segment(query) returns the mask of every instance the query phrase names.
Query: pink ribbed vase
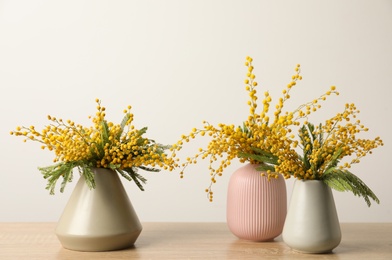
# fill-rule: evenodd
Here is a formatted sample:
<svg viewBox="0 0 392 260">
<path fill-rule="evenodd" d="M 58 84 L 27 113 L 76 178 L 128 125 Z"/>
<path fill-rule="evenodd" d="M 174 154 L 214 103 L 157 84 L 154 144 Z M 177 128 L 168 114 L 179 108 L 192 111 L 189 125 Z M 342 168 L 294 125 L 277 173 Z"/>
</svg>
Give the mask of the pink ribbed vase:
<svg viewBox="0 0 392 260">
<path fill-rule="evenodd" d="M 269 182 L 267 176 L 261 176 L 261 172 L 256 170 L 258 165 L 251 164 L 247 164 L 234 172 L 231 177 L 229 183 L 227 201 L 227 223 L 229 228 L 233 234 L 242 239 L 254 241 L 267 241 L 272 240 L 282 233 L 283 228 L 287 211 L 287 197 L 286 186 L 284 178 L 280 175 L 278 179 L 271 179 Z"/>
</svg>

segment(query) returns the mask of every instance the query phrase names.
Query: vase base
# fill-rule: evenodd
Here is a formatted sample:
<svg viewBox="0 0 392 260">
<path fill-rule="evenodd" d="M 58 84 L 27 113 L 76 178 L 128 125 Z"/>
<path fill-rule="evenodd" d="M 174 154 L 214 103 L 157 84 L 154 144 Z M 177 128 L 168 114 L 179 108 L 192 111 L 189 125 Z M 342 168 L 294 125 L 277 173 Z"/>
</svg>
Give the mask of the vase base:
<svg viewBox="0 0 392 260">
<path fill-rule="evenodd" d="M 128 248 L 133 247 L 137 239 L 141 232 L 140 230 L 125 234 L 121 234 L 109 236 L 100 236 L 94 237 L 88 236 L 66 235 L 64 236 L 57 234 L 57 236 L 62 245 L 66 249 L 76 251 L 93 252 L 112 251 L 116 250 L 120 250 Z"/>
<path fill-rule="evenodd" d="M 261 243 L 266 242 L 264 243 L 273 242 L 275 241 L 275 237 L 271 238 L 245 238 L 235 235 L 238 239 L 246 241 L 258 243 L 258 242 Z"/>
<path fill-rule="evenodd" d="M 293 252 L 301 254 L 332 254 L 333 252 L 334 251 L 330 249 L 328 250 L 318 252 L 317 250 L 317 252 L 309 251 L 305 251 L 301 250 L 291 249 Z"/>
</svg>

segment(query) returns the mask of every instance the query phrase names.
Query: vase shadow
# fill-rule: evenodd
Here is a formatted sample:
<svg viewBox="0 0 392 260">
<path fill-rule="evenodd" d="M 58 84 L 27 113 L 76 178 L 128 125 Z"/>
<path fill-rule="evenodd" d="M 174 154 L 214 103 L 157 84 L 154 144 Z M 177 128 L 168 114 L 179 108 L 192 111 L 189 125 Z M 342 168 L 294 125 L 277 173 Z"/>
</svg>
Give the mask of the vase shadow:
<svg viewBox="0 0 392 260">
<path fill-rule="evenodd" d="M 340 259 L 341 257 L 340 252 L 343 250 L 333 250 L 329 252 L 315 254 L 309 253 L 305 253 L 293 250 L 284 243 L 281 235 L 272 240 L 260 242 L 246 240 L 237 238 L 237 239 L 228 244 L 228 250 L 231 252 L 238 252 L 238 254 L 257 256 L 273 257 L 277 259 L 325 259 L 326 256 L 329 259 Z"/>
</svg>

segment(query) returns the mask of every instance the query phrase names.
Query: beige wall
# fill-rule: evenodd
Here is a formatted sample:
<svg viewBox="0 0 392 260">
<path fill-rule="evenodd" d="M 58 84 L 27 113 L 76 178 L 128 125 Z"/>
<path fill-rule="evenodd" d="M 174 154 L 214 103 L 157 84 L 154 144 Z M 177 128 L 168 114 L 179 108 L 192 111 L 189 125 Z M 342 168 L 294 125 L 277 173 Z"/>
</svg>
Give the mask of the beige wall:
<svg viewBox="0 0 392 260">
<path fill-rule="evenodd" d="M 51 164 L 52 154 L 40 150 L 37 143 L 24 144 L 21 139 L 9 136 L 9 131 L 18 125 L 45 125 L 47 114 L 88 124 L 87 116 L 95 113 L 95 97 L 102 99 L 110 121 L 120 120 L 122 111 L 129 103 L 133 106 L 136 126 L 149 126 L 148 136 L 164 143 L 172 143 L 205 120 L 215 123 L 221 122 L 239 124 L 247 117 L 247 96 L 243 84 L 246 69 L 243 65 L 246 55 L 252 55 L 261 93 L 267 88 L 274 98 L 288 82 L 297 63 L 302 65 L 303 80 L 292 93 L 290 108 L 319 96 L 335 84 L 342 95 L 330 99 L 314 120 L 321 122 L 337 113 L 346 102 L 354 102 L 362 112 L 360 118 L 370 129 L 368 137 L 381 136 L 386 144 L 353 169 L 379 196 L 381 204 L 368 208 L 363 200 L 348 193 L 334 193 L 341 222 L 392 222 L 391 186 L 392 178 L 390 163 L 392 153 L 391 142 L 392 8 L 392 1 L 249 1 L 36 1 L 2 0 L 0 4 L 0 144 L 0 221 L 57 221 L 76 181 L 70 184 L 64 194 L 49 196 L 37 167 Z M 176 172 L 146 173 L 148 184 L 145 192 L 140 192 L 133 183 L 124 183 L 142 221 L 225 221 L 226 190 L 230 175 L 240 164 L 234 163 L 218 181 L 215 187 L 215 202 L 209 203 L 203 190 L 210 184 L 206 163 L 201 163 L 188 169 L 185 178 L 181 180 Z M 185 153 L 192 153 L 206 141 L 191 143 Z M 291 179 L 287 184 L 290 195 L 293 183 Z"/>
</svg>

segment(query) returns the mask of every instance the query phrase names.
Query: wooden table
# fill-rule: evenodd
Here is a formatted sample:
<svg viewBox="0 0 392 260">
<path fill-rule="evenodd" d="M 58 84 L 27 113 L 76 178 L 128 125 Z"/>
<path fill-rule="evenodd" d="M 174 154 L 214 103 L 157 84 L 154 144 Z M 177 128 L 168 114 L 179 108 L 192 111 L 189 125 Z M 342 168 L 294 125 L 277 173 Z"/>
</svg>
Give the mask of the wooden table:
<svg viewBox="0 0 392 260">
<path fill-rule="evenodd" d="M 93 259 L 212 259 L 216 260 L 225 259 L 357 259 L 373 260 L 378 259 L 392 259 L 392 223 L 356 224 L 341 224 L 342 234 L 342 243 L 330 254 L 302 254 L 294 252 L 283 243 L 280 236 L 272 242 L 251 242 L 238 239 L 230 233 L 225 223 L 143 223 L 143 230 L 134 247 L 125 250 L 108 252 L 81 252 L 66 250 L 61 246 L 54 233 L 55 223 L 0 223 L 0 259 L 80 259 L 84 260 Z"/>
</svg>

